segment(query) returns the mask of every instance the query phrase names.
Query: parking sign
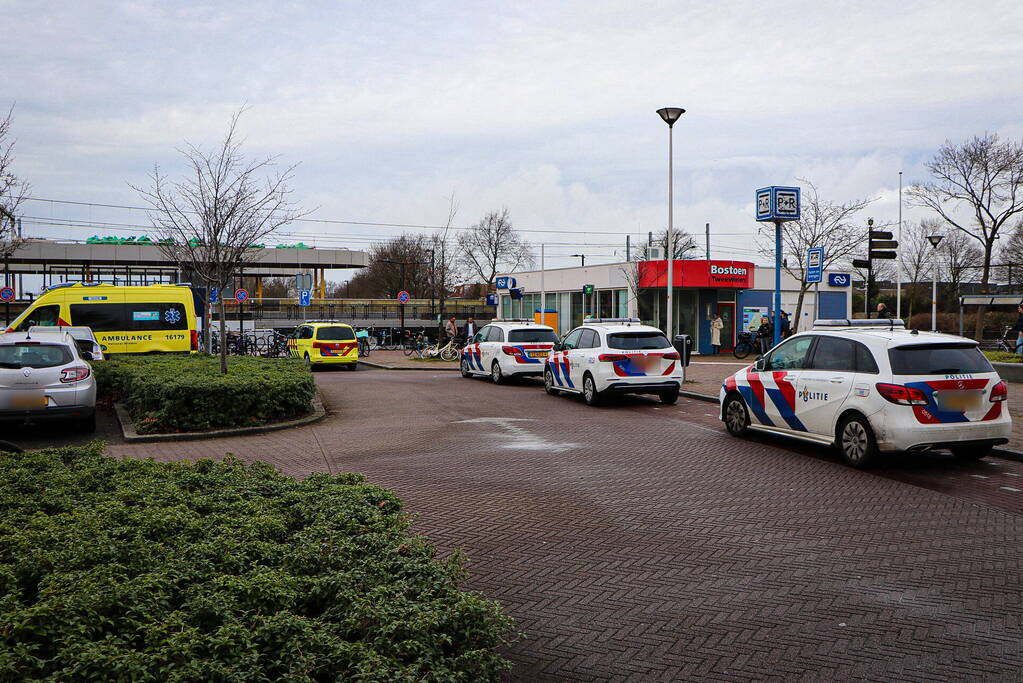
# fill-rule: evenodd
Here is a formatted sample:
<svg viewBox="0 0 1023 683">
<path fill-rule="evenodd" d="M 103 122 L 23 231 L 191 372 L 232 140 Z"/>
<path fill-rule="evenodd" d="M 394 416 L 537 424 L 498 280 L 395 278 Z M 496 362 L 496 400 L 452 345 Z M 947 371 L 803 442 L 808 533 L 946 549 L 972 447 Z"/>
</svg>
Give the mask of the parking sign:
<svg viewBox="0 0 1023 683">
<path fill-rule="evenodd" d="M 307 289 L 303 289 L 298 292 L 298 305 L 303 306 L 310 306 L 311 302 L 311 290 Z"/>
<path fill-rule="evenodd" d="M 814 247 L 807 250 L 806 283 L 821 283 L 823 274 L 823 265 L 824 251 L 823 247 Z"/>
</svg>

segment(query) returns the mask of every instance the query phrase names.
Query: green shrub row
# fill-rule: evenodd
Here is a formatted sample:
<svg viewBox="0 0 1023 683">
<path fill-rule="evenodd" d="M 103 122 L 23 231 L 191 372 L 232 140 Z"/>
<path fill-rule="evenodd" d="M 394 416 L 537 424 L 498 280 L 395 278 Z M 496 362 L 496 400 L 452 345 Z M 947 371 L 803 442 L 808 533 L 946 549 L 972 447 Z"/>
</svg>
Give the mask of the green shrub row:
<svg viewBox="0 0 1023 683">
<path fill-rule="evenodd" d="M 219 358 L 203 355 L 188 356 L 163 356 L 119 357 L 93 364 L 100 397 L 123 401 L 138 433 L 202 431 L 217 428 L 251 426 L 305 415 L 311 411 L 315 384 L 308 367 L 300 360 L 245 357 L 231 358 L 227 376 L 219 373 Z"/>
<path fill-rule="evenodd" d="M 1001 351 L 984 351 L 985 356 L 991 361 L 995 362 L 1010 363 L 1019 363 L 1023 362 L 1023 356 L 1013 353 Z"/>
<path fill-rule="evenodd" d="M 513 634 L 513 624 L 497 603 L 458 588 L 465 576 L 459 557 L 440 562 L 432 545 L 408 534 L 409 521 L 393 492 L 366 483 L 362 476 L 313 474 L 302 482 L 283 476 L 265 462 L 247 466 L 236 460 L 163 463 L 106 457 L 100 444 L 0 456 L 0 680 L 221 681 L 496 681 L 509 665 L 497 652 Z"/>
</svg>

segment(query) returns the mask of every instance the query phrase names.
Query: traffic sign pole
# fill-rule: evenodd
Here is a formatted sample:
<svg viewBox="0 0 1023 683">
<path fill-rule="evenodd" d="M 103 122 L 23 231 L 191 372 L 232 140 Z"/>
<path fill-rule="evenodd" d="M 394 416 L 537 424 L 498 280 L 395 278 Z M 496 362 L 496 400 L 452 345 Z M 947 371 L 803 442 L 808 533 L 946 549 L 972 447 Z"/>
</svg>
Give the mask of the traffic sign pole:
<svg viewBox="0 0 1023 683">
<path fill-rule="evenodd" d="M 775 312 L 773 324 L 774 340 L 774 345 L 779 344 L 781 339 L 780 323 L 781 305 L 781 282 L 782 238 L 782 227 L 783 221 L 779 220 L 775 220 L 775 282 L 774 305 Z"/>
</svg>

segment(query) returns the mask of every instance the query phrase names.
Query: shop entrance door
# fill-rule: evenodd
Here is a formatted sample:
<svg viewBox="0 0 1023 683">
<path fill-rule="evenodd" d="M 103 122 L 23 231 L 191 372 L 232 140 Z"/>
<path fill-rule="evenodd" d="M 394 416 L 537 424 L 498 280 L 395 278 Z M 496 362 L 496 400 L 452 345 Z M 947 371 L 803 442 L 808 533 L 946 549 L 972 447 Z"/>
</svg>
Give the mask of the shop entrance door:
<svg viewBox="0 0 1023 683">
<path fill-rule="evenodd" d="M 721 332 L 722 351 L 731 351 L 734 349 L 735 337 L 735 302 L 719 302 L 717 305 L 717 310 L 722 319 L 724 327 Z"/>
</svg>

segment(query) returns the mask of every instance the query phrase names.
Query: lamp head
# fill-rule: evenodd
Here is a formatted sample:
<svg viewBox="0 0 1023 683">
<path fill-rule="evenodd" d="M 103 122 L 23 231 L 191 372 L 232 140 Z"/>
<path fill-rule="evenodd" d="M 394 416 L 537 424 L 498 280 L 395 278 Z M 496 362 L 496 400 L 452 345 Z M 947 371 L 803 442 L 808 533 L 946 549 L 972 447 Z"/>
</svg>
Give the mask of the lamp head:
<svg viewBox="0 0 1023 683">
<path fill-rule="evenodd" d="M 675 107 L 667 107 L 656 110 L 657 112 L 669 127 L 672 127 L 677 120 L 685 113 L 686 109 Z"/>
<path fill-rule="evenodd" d="M 936 248 L 944 238 L 944 235 L 939 233 L 933 233 L 926 236 L 931 245 Z"/>
</svg>

